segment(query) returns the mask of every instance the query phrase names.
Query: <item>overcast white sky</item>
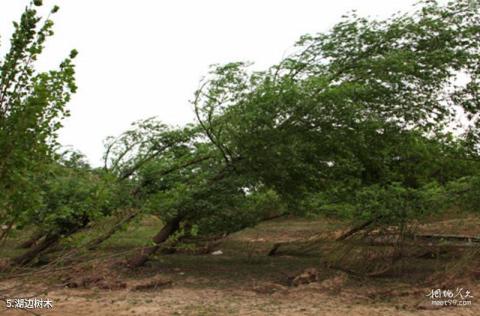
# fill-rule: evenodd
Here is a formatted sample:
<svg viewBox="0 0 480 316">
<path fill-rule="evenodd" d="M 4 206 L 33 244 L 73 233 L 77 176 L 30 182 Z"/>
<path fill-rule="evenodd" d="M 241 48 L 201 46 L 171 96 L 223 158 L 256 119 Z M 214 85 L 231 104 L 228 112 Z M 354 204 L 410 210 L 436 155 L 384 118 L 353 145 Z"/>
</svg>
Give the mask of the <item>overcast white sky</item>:
<svg viewBox="0 0 480 316">
<path fill-rule="evenodd" d="M 48 42 L 43 57 L 39 62 L 39 69 L 55 67 L 75 47 L 80 53 L 76 60 L 78 92 L 68 106 L 72 116 L 66 120 L 60 134 L 60 142 L 65 145 L 71 145 L 85 154 L 93 165 L 99 165 L 103 151 L 103 141 L 107 136 L 120 134 L 135 120 L 155 116 L 170 124 L 183 124 L 193 120 L 192 110 L 189 101 L 201 78 L 207 71 L 210 64 L 234 61 L 253 61 L 257 68 L 265 68 L 279 61 L 301 34 L 327 31 L 345 12 L 355 9 L 362 15 L 386 17 L 399 10 L 409 10 L 416 0 L 335 0 L 331 1 L 303 0 L 186 0 L 169 1 L 149 0 L 79 0 L 75 1 L 45 0 L 46 8 L 58 4 L 62 8 L 54 17 L 56 34 Z M 11 22 L 19 17 L 28 0 L 0 0 L 0 28 L 1 42 L 0 53 L 4 54 L 12 29 Z"/>
</svg>

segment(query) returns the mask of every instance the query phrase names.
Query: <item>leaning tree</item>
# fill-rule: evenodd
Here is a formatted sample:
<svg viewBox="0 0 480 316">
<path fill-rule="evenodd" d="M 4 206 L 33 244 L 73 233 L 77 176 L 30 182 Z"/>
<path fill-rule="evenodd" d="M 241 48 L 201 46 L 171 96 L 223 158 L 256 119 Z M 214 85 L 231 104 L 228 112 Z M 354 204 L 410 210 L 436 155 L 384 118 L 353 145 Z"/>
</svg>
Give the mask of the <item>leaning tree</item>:
<svg viewBox="0 0 480 316">
<path fill-rule="evenodd" d="M 352 177 L 373 178 L 378 166 L 368 152 L 382 142 L 389 148 L 401 144 L 402 135 L 417 135 L 431 139 L 451 128 L 456 116 L 463 111 L 472 119 L 478 118 L 479 108 L 479 79 L 480 17 L 477 9 L 470 7 L 469 1 L 463 0 L 440 6 L 434 1 L 425 1 L 412 14 L 397 14 L 386 20 L 372 20 L 351 14 L 326 33 L 303 36 L 297 43 L 297 52 L 264 72 L 250 72 L 246 63 L 233 63 L 215 67 L 196 93 L 194 103 L 200 123 L 213 144 L 221 151 L 226 161 L 234 161 L 237 169 L 250 174 L 295 201 L 304 192 L 322 190 L 331 180 Z M 398 152 L 390 148 L 390 160 L 398 156 Z M 370 169 L 370 176 L 364 173 Z"/>
<path fill-rule="evenodd" d="M 163 183 L 145 202 L 163 211 L 168 223 L 154 240 L 155 245 L 145 249 L 140 256 L 130 262 L 132 266 L 141 265 L 190 215 L 192 223 L 203 219 L 194 215 L 200 210 L 208 215 L 208 204 L 220 213 L 236 208 L 220 206 L 240 189 L 264 187 L 275 190 L 294 210 L 307 194 L 328 190 L 332 184 L 353 182 L 365 186 L 356 199 L 367 205 L 372 191 L 382 191 L 385 203 L 391 194 L 410 200 L 412 196 L 422 196 L 423 191 L 414 191 L 426 177 L 434 178 L 433 174 L 414 178 L 414 171 L 408 171 L 413 156 L 430 162 L 433 157 L 422 153 L 422 146 L 413 146 L 410 151 L 398 152 L 417 142 L 433 148 L 443 145 L 439 136 L 450 126 L 460 109 L 475 116 L 478 111 L 478 39 L 479 21 L 478 14 L 465 0 L 440 6 L 434 1 L 426 1 L 412 14 L 396 15 L 384 21 L 371 20 L 353 15 L 347 17 L 329 32 L 303 36 L 297 44 L 298 51 L 264 72 L 249 72 L 247 63 L 232 63 L 214 67 L 195 93 L 193 103 L 199 127 L 215 153 L 213 159 L 179 173 L 166 184 L 167 178 L 151 179 L 150 184 Z M 215 190 L 215 181 L 226 178 L 230 180 L 221 186 L 233 191 Z M 398 209 L 392 206 L 388 219 L 398 220 Z M 419 213 L 425 206 L 423 202 L 410 207 L 413 213 Z M 451 157 L 452 150 L 436 149 L 446 159 Z M 144 166 L 149 167 L 166 161 L 158 160 Z M 234 184 L 237 179 L 246 179 L 245 183 Z M 458 84 L 463 77 L 468 84 Z M 372 151 L 379 153 L 375 158 L 371 156 Z M 396 182 L 403 180 L 400 190 Z M 462 171 L 457 171 L 454 176 L 462 175 Z M 372 219 L 379 215 L 371 212 Z M 378 190 L 373 186 L 380 182 Z"/>
<path fill-rule="evenodd" d="M 72 60 L 78 53 L 73 49 L 69 57 L 62 61 L 58 69 L 45 72 L 36 71 L 35 63 L 43 50 L 46 39 L 53 34 L 53 23 L 50 18 L 42 19 L 37 14 L 36 7 L 41 5 L 41 1 L 36 0 L 26 7 L 19 21 L 13 23 L 14 29 L 7 54 L 0 60 L 0 224 L 8 226 L 1 237 L 5 237 L 9 230 L 16 224 L 28 223 L 30 213 L 43 204 L 38 183 L 38 178 L 44 166 L 54 160 L 57 130 L 61 127 L 61 120 L 69 114 L 65 106 L 76 89 Z M 51 11 L 52 15 L 60 9 L 56 5 Z"/>
</svg>

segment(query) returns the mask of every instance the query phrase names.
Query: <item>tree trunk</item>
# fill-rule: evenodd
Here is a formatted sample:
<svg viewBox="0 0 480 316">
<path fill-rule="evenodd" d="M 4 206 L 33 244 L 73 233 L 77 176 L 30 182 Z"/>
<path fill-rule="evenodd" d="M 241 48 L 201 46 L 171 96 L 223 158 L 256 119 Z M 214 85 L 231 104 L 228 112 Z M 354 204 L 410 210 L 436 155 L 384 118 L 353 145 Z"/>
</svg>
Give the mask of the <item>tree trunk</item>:
<svg viewBox="0 0 480 316">
<path fill-rule="evenodd" d="M 164 242 L 173 234 L 179 229 L 179 225 L 181 220 L 178 216 L 173 219 L 167 223 L 163 227 L 158 234 L 153 237 L 153 241 L 156 245 L 149 247 L 145 247 L 134 257 L 128 261 L 128 266 L 131 268 L 137 268 L 143 265 L 147 262 L 151 255 L 152 255 L 160 248 L 162 243 Z"/>
<path fill-rule="evenodd" d="M 47 235 L 44 240 L 25 253 L 13 259 L 12 258 L 12 263 L 16 265 L 24 265 L 29 263 L 35 258 L 42 252 L 46 249 L 55 244 L 60 240 L 60 235 L 56 234 L 52 234 L 54 235 Z"/>
<path fill-rule="evenodd" d="M 92 250 L 96 249 L 99 245 L 112 236 L 125 224 L 129 222 L 137 216 L 140 212 L 136 211 L 138 212 L 132 212 L 123 218 L 119 221 L 107 232 L 101 236 L 90 242 L 87 246 L 87 250 Z"/>
<path fill-rule="evenodd" d="M 13 226 L 14 222 L 15 221 L 11 221 L 8 225 L 6 229 L 4 231 L 2 228 L 2 232 L 0 236 L 0 242 L 5 241 Z"/>
<path fill-rule="evenodd" d="M 344 240 L 360 231 L 371 225 L 376 219 L 372 219 L 362 223 L 357 226 L 355 226 L 346 232 L 336 239 L 337 241 L 341 241 Z"/>
<path fill-rule="evenodd" d="M 30 248 L 38 243 L 39 240 L 45 235 L 44 232 L 40 231 L 38 231 L 33 234 L 31 238 L 24 242 L 19 245 L 18 246 L 19 249 L 26 249 Z"/>
<path fill-rule="evenodd" d="M 416 240 L 418 239 L 427 240 L 441 240 L 446 241 L 471 242 L 475 242 L 480 243 L 480 237 L 467 235 L 462 235 L 440 234 L 416 234 L 412 237 Z"/>
<path fill-rule="evenodd" d="M 29 263 L 34 259 L 41 253 L 48 249 L 52 246 L 56 245 L 60 240 L 62 238 L 66 238 L 72 235 L 80 230 L 85 227 L 88 223 L 88 221 L 84 221 L 81 225 L 64 232 L 62 234 L 58 233 L 52 234 L 46 234 L 45 238 L 27 252 L 23 254 L 12 259 L 11 263 L 18 265 L 25 265 Z"/>
</svg>

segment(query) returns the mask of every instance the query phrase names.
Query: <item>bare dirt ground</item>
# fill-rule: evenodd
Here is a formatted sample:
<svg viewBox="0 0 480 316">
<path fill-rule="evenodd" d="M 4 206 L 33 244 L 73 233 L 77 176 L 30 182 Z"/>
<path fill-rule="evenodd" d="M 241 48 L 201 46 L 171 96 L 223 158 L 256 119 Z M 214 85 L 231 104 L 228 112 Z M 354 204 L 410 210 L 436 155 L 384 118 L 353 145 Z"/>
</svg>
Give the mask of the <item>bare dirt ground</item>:
<svg viewBox="0 0 480 316">
<path fill-rule="evenodd" d="M 345 315 L 385 316 L 392 315 L 479 315 L 480 310 L 476 306 L 437 309 L 433 310 L 419 310 L 404 308 L 401 302 L 397 304 L 387 303 L 375 303 L 361 295 L 347 290 L 335 295 L 331 294 L 321 286 L 310 285 L 303 287 L 271 294 L 265 294 L 245 289 L 237 290 L 193 289 L 181 286 L 148 293 L 133 293 L 127 290 L 97 292 L 90 290 L 59 290 L 48 293 L 48 297 L 54 300 L 55 309 L 38 311 L 42 315 L 54 315 L 58 316 L 69 315 L 143 315 L 147 316 L 166 315 L 330 315 L 334 316 Z M 10 310 L 2 312 L 2 315 L 27 315 L 28 312 Z"/>
<path fill-rule="evenodd" d="M 222 255 L 196 255 L 185 253 L 157 256 L 143 268 L 132 273 L 122 266 L 123 258 L 116 258 L 109 261 L 95 259 L 95 254 L 72 267 L 61 267 L 54 272 L 44 273 L 34 271 L 27 275 L 4 279 L 0 284 L 0 293 L 9 293 L 4 299 L 17 297 L 21 298 L 34 297 L 52 299 L 54 309 L 19 310 L 5 309 L 0 302 L 0 315 L 48 315 L 62 316 L 77 315 L 102 316 L 143 315 L 147 316 L 168 315 L 328 315 L 336 316 L 345 315 L 387 316 L 394 315 L 480 315 L 480 305 L 477 298 L 480 294 L 479 279 L 469 274 L 450 274 L 450 269 L 457 271 L 473 265 L 478 266 L 478 261 L 468 262 L 455 270 L 451 265 L 462 260 L 449 257 L 405 261 L 389 275 L 376 278 L 361 277 L 332 268 L 317 254 L 301 256 L 282 255 L 277 257 L 269 257 L 265 255 L 275 242 L 294 241 L 327 232 L 333 236 L 346 227 L 337 221 L 287 219 L 267 223 L 231 236 L 221 245 Z M 432 289 L 468 289 L 473 296 L 471 306 L 461 307 L 434 307 L 427 295 Z M 448 218 L 419 226 L 425 232 L 436 232 L 447 229 L 449 233 L 466 233 L 461 227 L 467 227 L 469 234 L 480 236 L 480 218 Z M 314 269 L 316 276 L 304 284 L 293 285 L 288 281 L 306 269 Z M 98 250 L 98 255 L 117 249 L 113 243 Z M 116 241 L 119 245 L 125 243 L 120 235 Z M 371 262 L 365 261 L 358 264 L 368 266 Z M 133 232 L 124 232 L 125 239 Z"/>
<path fill-rule="evenodd" d="M 480 314 L 480 309 L 476 303 L 469 307 L 456 307 L 432 309 L 424 291 L 416 291 L 417 295 L 400 296 L 395 298 L 384 297 L 379 299 L 372 297 L 375 288 L 340 288 L 342 276 L 294 288 L 289 288 L 270 283 L 253 283 L 236 289 L 196 288 L 196 278 L 185 278 L 182 283 L 174 284 L 169 288 L 140 292 L 127 289 L 114 291 L 90 289 L 56 289 L 40 296 L 52 299 L 55 307 L 50 310 L 35 310 L 39 315 L 72 315 L 143 315 L 147 316 L 162 315 L 330 315 L 334 316 L 345 315 L 387 316 L 392 315 L 468 315 L 475 316 Z M 1 312 L 1 315 L 28 315 L 26 311 L 9 310 Z M 331 283 L 338 283 L 339 288 L 332 287 Z M 478 288 L 472 289 L 473 293 L 478 293 Z"/>
</svg>

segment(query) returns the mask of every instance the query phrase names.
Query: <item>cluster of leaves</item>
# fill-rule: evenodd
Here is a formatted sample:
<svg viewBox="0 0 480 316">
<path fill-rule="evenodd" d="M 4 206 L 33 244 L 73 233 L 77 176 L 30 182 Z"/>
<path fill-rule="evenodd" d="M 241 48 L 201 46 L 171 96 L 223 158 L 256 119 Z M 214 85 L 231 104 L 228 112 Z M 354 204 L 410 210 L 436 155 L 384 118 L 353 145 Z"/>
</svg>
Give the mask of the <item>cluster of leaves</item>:
<svg viewBox="0 0 480 316">
<path fill-rule="evenodd" d="M 53 163 L 45 167 L 42 177 L 38 180 L 41 197 L 39 205 L 33 210 L 24 214 L 17 223 L 21 225 L 35 222 L 38 230 L 46 233 L 58 235 L 68 235 L 84 227 L 103 216 L 108 215 L 117 207 L 118 190 L 115 179 L 104 175 L 101 171 L 91 169 L 78 153 L 63 155 L 63 160 Z"/>
<path fill-rule="evenodd" d="M 303 210 L 312 206 L 332 212 L 341 208 L 345 216 L 376 216 L 380 214 L 389 222 L 405 220 L 424 213 L 435 200 L 441 201 L 441 186 L 462 177 L 478 173 L 478 144 L 472 135 L 474 129 L 468 131 L 461 139 L 446 133 L 460 110 L 475 122 L 480 109 L 478 80 L 480 19 L 477 11 L 472 9 L 468 1 L 456 1 L 440 7 L 435 1 L 425 1 L 415 13 L 394 16 L 384 21 L 371 20 L 353 15 L 347 16 L 328 33 L 304 36 L 297 44 L 298 52 L 264 72 L 250 72 L 247 63 L 233 63 L 214 67 L 195 95 L 194 103 L 198 120 L 211 141 L 219 150 L 227 162 L 231 162 L 242 175 L 247 175 L 253 183 L 259 183 L 276 191 L 289 203 L 289 209 Z"/>
<path fill-rule="evenodd" d="M 256 189 L 249 178 L 239 173 L 229 164 L 223 160 L 223 156 L 216 146 L 206 141 L 199 129 L 185 131 L 191 139 L 184 138 L 154 159 L 144 162 L 131 180 L 137 183 L 137 196 L 140 208 L 145 212 L 154 214 L 167 221 L 175 218 L 179 218 L 193 226 L 202 234 L 225 232 L 226 233 L 255 224 L 269 213 L 281 211 L 280 209 L 272 211 L 271 206 L 280 201 L 279 197 L 272 191 Z M 269 207 L 267 201 L 273 202 Z"/>
<path fill-rule="evenodd" d="M 0 61 L 0 223 L 12 223 L 25 213 L 35 210 L 41 201 L 40 191 L 38 187 L 38 175 L 43 172 L 43 168 L 55 159 L 54 150 L 56 133 L 61 126 L 61 119 L 69 114 L 65 106 L 76 89 L 72 59 L 77 55 L 76 51 L 72 51 L 69 58 L 65 59 L 60 65 L 58 69 L 47 72 L 37 72 L 34 67 L 35 62 L 43 50 L 46 39 L 53 34 L 52 28 L 53 22 L 48 18 L 43 21 L 38 17 L 35 6 L 42 4 L 37 1 L 26 8 L 19 22 L 14 22 L 14 31 L 11 39 L 9 51 Z M 58 12 L 58 7 L 53 7 L 51 14 Z"/>
<path fill-rule="evenodd" d="M 398 183 L 392 183 L 391 185 L 385 186 L 374 185 L 363 188 L 356 193 L 354 203 L 356 210 L 355 218 L 369 220 L 374 219 L 378 222 L 391 225 L 405 225 L 411 220 L 432 212 L 442 210 L 445 193 L 442 187 L 435 183 L 430 184 L 418 189 L 407 188 Z"/>
<path fill-rule="evenodd" d="M 472 100 L 478 96 L 478 83 L 473 71 L 478 69 L 478 30 L 480 26 L 478 16 L 468 5 L 467 1 L 459 1 L 443 7 L 427 0 L 421 10 L 412 15 L 395 16 L 385 21 L 372 21 L 352 15 L 337 25 L 328 33 L 303 37 L 297 44 L 299 52 L 291 56 L 264 72 L 249 72 L 246 63 L 234 63 L 216 67 L 196 94 L 195 103 L 197 114 L 211 139 L 230 161 L 240 160 L 238 168 L 296 202 L 303 193 L 324 190 L 331 181 L 361 177 L 363 182 L 375 183 L 387 177 L 385 173 L 391 172 L 389 164 L 399 158 L 404 166 L 408 157 L 429 154 L 416 144 L 415 135 L 410 143 L 401 140 L 407 132 L 424 136 L 444 130 L 446 124 L 451 122 L 459 105 L 469 113 L 478 113 L 478 101 L 464 104 L 458 100 Z M 470 80 L 467 89 L 453 84 L 457 79 L 468 72 Z M 398 145 L 403 145 L 401 154 Z"/>
<path fill-rule="evenodd" d="M 461 178 L 454 181 L 449 182 L 447 186 L 449 199 L 452 204 L 460 206 L 463 209 L 470 211 L 474 211 L 478 212 L 480 203 L 480 178 L 478 173 L 473 175 Z"/>
</svg>

